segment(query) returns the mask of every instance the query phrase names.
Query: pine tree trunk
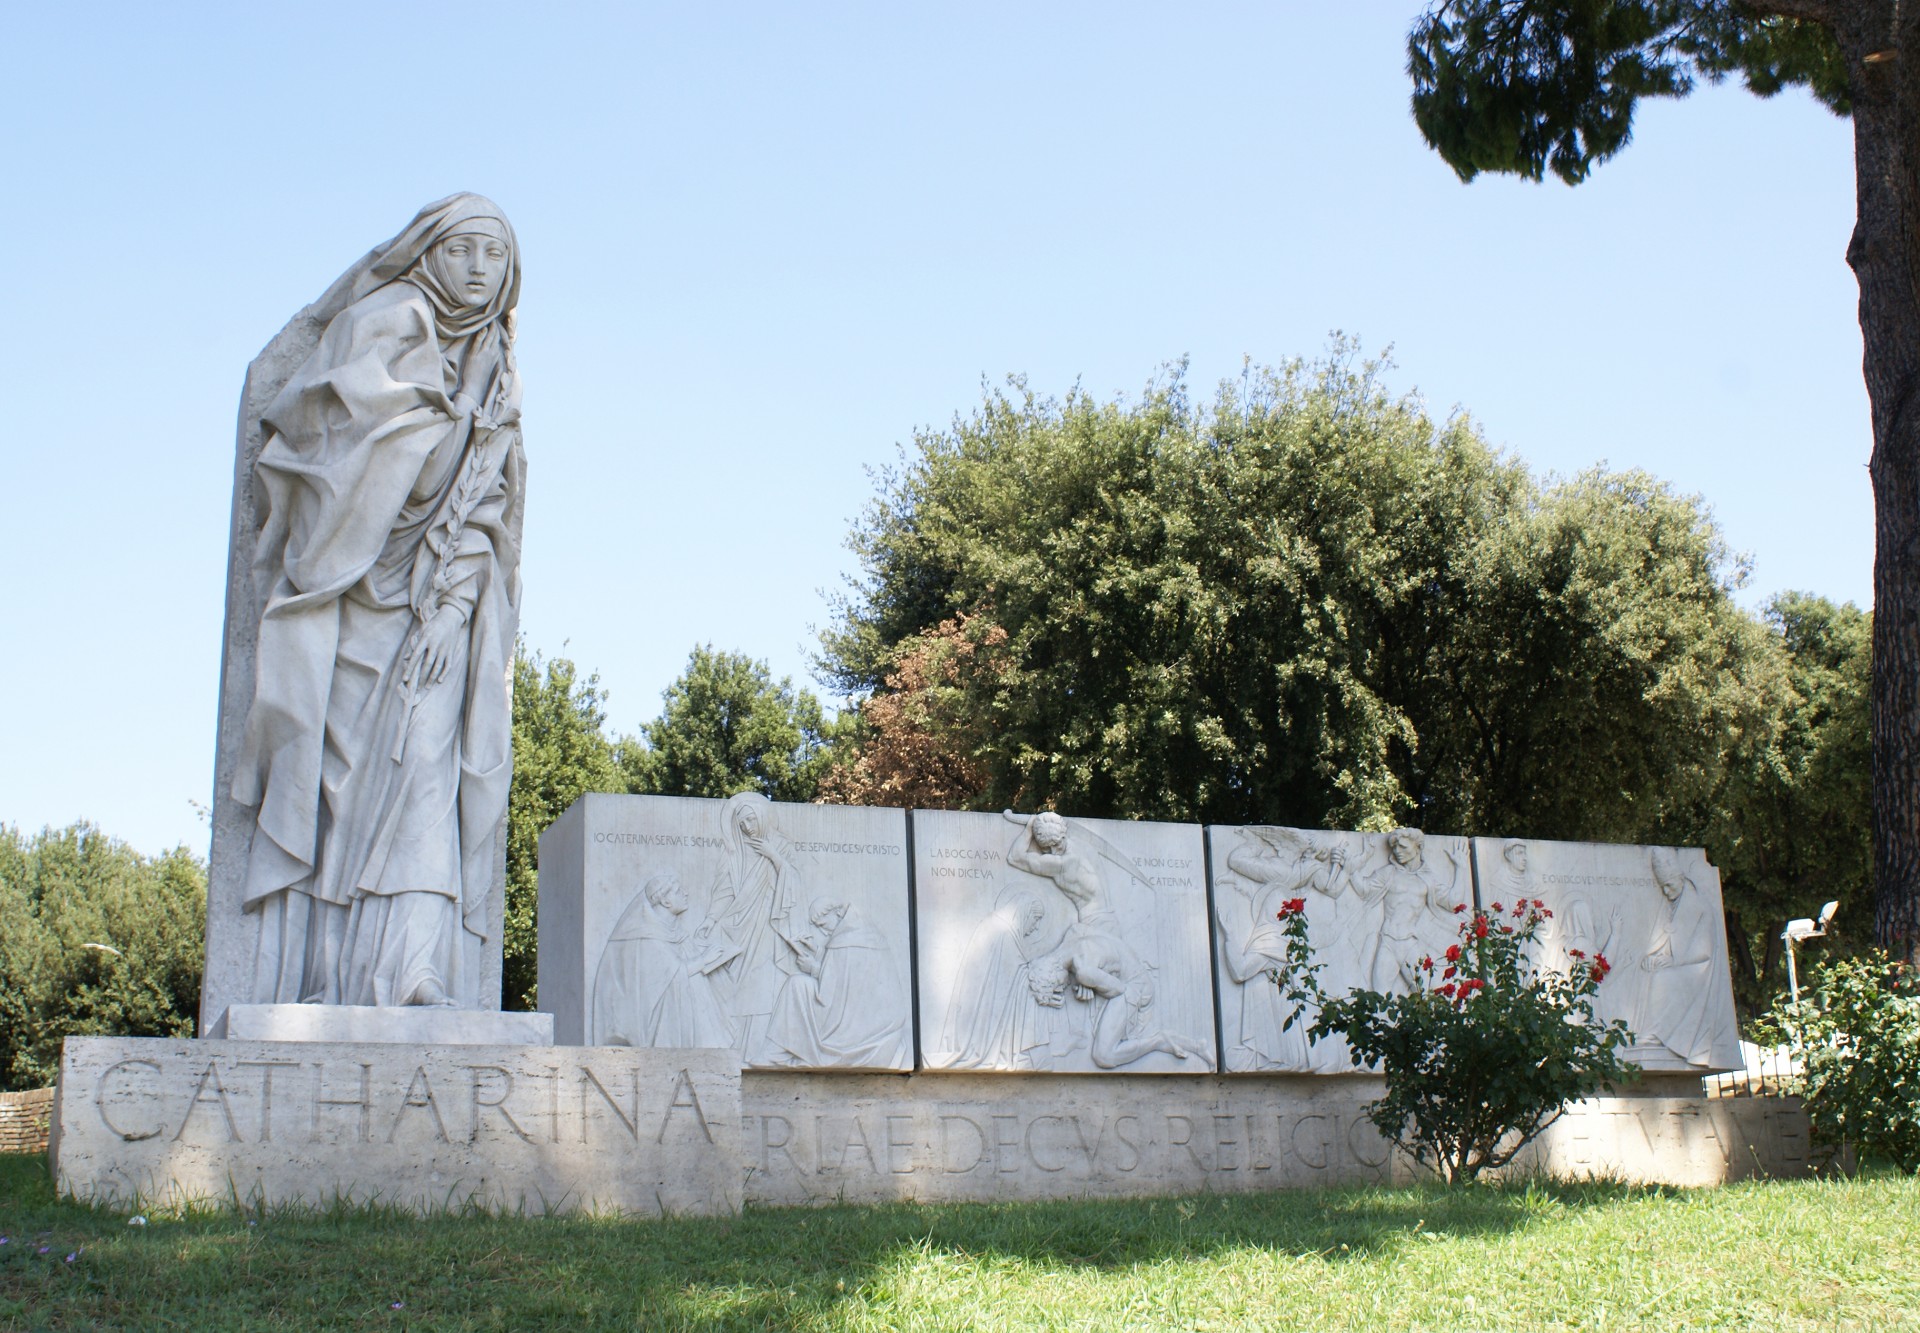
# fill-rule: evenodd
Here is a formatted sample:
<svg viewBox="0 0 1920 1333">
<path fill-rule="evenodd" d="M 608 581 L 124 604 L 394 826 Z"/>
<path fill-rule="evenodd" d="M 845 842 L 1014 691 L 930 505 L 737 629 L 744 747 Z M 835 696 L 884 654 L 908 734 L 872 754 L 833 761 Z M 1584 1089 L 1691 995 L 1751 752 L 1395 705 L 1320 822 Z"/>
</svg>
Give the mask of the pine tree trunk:
<svg viewBox="0 0 1920 1333">
<path fill-rule="evenodd" d="M 1915 176 L 1920 130 L 1920 32 L 1911 19 L 1898 20 L 1885 2 L 1853 6 L 1832 25 L 1853 75 L 1858 218 L 1847 258 L 1859 282 L 1864 375 L 1869 394 L 1874 438 L 1870 467 L 1876 514 L 1872 678 L 1874 929 L 1875 941 L 1898 954 L 1920 962 L 1920 177 Z"/>
</svg>

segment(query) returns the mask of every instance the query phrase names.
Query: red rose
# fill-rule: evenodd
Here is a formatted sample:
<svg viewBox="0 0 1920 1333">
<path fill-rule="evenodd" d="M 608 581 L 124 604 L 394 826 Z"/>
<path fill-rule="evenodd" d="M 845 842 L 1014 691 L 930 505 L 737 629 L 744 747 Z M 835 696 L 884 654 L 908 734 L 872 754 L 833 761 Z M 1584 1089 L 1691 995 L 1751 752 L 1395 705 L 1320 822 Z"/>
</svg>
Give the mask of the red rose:
<svg viewBox="0 0 1920 1333">
<path fill-rule="evenodd" d="M 1576 948 L 1572 948 L 1568 950 L 1570 956 L 1575 959 L 1583 959 L 1587 956 L 1583 950 Z"/>
<path fill-rule="evenodd" d="M 1472 927 L 1476 938 L 1484 938 L 1488 933 L 1488 924 L 1485 917 L 1476 917 Z"/>
<path fill-rule="evenodd" d="M 1450 982 L 1437 988 L 1437 993 L 1447 998 L 1451 999 L 1455 997 L 1456 988 L 1454 984 Z"/>
<path fill-rule="evenodd" d="M 1462 903 L 1463 904 L 1456 904 L 1452 909 L 1454 913 L 1459 914 L 1464 913 L 1467 909 L 1466 904 Z"/>
<path fill-rule="evenodd" d="M 1461 957 L 1462 951 L 1460 944 L 1453 944 L 1447 949 L 1445 955 L 1446 960 L 1450 963 L 1457 963 Z"/>
<path fill-rule="evenodd" d="M 1443 979 L 1451 979 L 1457 974 L 1457 968 L 1450 966 L 1443 971 Z"/>
</svg>

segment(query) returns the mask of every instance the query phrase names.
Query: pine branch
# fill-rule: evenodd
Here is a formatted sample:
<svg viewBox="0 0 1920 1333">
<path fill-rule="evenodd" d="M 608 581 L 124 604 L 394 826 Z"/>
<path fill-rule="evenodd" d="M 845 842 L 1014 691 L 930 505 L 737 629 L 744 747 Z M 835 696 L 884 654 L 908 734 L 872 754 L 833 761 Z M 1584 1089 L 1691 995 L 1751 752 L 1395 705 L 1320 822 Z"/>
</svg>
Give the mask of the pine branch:
<svg viewBox="0 0 1920 1333">
<path fill-rule="evenodd" d="M 1797 19 L 1818 23 L 1831 28 L 1843 7 L 1839 0 L 1741 0 L 1744 7 L 1759 16 Z"/>
</svg>

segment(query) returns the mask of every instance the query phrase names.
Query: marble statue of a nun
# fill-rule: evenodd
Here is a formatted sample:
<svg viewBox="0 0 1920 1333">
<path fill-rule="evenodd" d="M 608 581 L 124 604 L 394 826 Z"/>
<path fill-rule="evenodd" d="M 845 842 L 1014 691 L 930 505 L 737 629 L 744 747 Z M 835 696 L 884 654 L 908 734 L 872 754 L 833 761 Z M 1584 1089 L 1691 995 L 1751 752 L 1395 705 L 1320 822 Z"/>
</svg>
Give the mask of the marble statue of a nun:
<svg viewBox="0 0 1920 1333">
<path fill-rule="evenodd" d="M 510 671 L 516 631 L 524 466 L 512 325 L 521 269 L 515 236 L 500 208 L 481 196 L 462 193 L 425 207 L 401 233 L 350 268 L 312 308 L 325 331 L 261 414 L 262 445 L 252 476 L 261 524 L 251 571 L 260 617 L 255 682 L 232 792 L 254 814 L 243 901 L 261 920 L 253 987 L 255 1002 L 496 1007 L 478 994 L 487 917 L 510 782 Z"/>
</svg>

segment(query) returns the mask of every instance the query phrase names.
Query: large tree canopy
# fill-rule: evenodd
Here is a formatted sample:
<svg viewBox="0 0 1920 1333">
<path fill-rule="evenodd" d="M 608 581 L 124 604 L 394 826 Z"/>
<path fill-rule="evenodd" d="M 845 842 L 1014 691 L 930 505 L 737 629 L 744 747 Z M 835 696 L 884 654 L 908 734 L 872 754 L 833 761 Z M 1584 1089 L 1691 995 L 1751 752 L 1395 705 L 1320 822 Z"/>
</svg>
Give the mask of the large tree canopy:
<svg viewBox="0 0 1920 1333">
<path fill-rule="evenodd" d="M 1866 616 L 1810 597 L 1780 598 L 1767 620 L 1741 610 L 1731 595 L 1741 576 L 1703 505 L 1642 474 L 1593 472 L 1549 484 L 1489 447 L 1466 418 L 1438 423 L 1342 346 L 1326 363 L 1258 373 L 1196 406 L 1176 370 L 1131 403 L 1042 399 L 1017 381 L 945 432 L 923 432 L 882 485 L 850 540 L 866 571 L 826 636 L 824 662 L 847 692 L 870 692 L 852 751 L 823 787 L 828 799 L 907 805 L 1055 807 L 1082 815 L 1369 828 L 1408 821 L 1439 832 L 1706 844 L 1729 869 L 1727 897 L 1749 1004 L 1763 997 L 1779 903 L 1817 879 L 1838 894 L 1864 876 L 1846 838 L 1864 815 L 1858 697 L 1864 683 Z"/>
<path fill-rule="evenodd" d="M 1485 170 L 1576 181 L 1629 142 L 1635 103 L 1643 96 L 1683 96 L 1697 80 L 1737 73 L 1759 95 L 1799 84 L 1854 122 L 1858 221 L 1846 256 L 1859 282 L 1865 378 L 1872 410 L 1876 538 L 1872 692 L 1872 833 L 1876 937 L 1920 962 L 1920 154 L 1920 6 L 1885 0 L 1444 0 L 1418 18 L 1408 39 L 1414 114 L 1422 133 L 1465 180 Z"/>
<path fill-rule="evenodd" d="M 1196 408 L 1176 371 L 1131 404 L 997 392 L 950 432 L 922 434 L 853 535 L 867 574 L 827 638 L 826 660 L 844 687 L 895 698 L 911 680 L 932 691 L 918 725 L 946 729 L 977 775 L 973 804 L 1055 805 L 1081 814 L 1378 828 L 1394 822 L 1530 836 L 1656 837 L 1693 824 L 1722 781 L 1737 740 L 1763 722 L 1782 671 L 1761 627 L 1728 596 L 1738 574 L 1703 508 L 1644 475 L 1592 473 L 1549 486 L 1485 444 L 1469 421 L 1434 422 L 1415 399 L 1394 398 L 1344 349 L 1318 368 L 1296 363 Z M 889 730 L 870 702 L 868 748 Z"/>
</svg>

